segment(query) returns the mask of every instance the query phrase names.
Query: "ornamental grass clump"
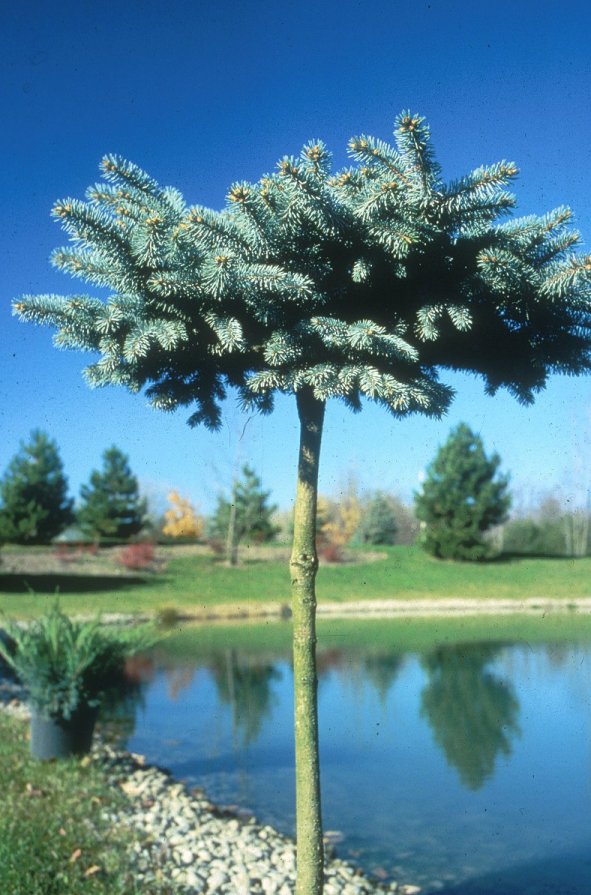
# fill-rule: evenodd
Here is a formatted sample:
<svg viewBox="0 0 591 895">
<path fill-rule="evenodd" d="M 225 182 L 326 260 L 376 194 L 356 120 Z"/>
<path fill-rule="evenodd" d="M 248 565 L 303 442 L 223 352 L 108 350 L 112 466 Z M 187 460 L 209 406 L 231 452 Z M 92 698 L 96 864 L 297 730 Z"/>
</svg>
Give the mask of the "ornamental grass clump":
<svg viewBox="0 0 591 895">
<path fill-rule="evenodd" d="M 104 696 L 125 687 L 125 662 L 128 657 L 154 644 L 156 639 L 150 628 L 106 630 L 101 624 L 100 618 L 87 622 L 75 621 L 68 617 L 56 603 L 48 612 L 24 628 L 11 621 L 5 627 L 11 642 L 7 645 L 0 640 L 0 655 L 27 690 L 30 706 L 44 717 L 68 720 L 80 710 L 97 708 Z"/>
</svg>

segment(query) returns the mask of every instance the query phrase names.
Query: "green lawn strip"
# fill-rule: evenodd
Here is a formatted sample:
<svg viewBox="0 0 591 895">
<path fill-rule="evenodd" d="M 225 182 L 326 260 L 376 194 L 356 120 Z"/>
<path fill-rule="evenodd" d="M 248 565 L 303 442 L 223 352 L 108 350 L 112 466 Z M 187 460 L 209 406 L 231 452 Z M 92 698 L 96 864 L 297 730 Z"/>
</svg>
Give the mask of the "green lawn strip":
<svg viewBox="0 0 591 895">
<path fill-rule="evenodd" d="M 155 574 L 139 573 L 133 580 L 106 576 L 83 576 L 72 569 L 70 574 L 35 576 L 0 574 L 0 610 L 21 617 L 36 616 L 47 602 L 47 595 L 61 594 L 62 605 L 66 611 L 80 613 L 108 612 L 153 613 L 167 606 L 183 611 L 202 611 L 212 606 L 233 604 L 248 610 L 261 604 L 288 605 L 290 600 L 289 572 L 285 562 L 272 559 L 244 562 L 235 569 L 209 556 L 185 556 L 172 557 L 163 572 Z M 436 560 L 415 547 L 380 548 L 384 559 L 321 566 L 318 578 L 318 598 L 320 603 L 377 600 L 437 599 L 454 597 L 476 599 L 551 599 L 572 602 L 591 595 L 591 557 L 577 559 L 521 557 L 486 563 L 458 563 Z"/>
<path fill-rule="evenodd" d="M 556 599 L 591 596 L 591 558 L 574 559 L 517 557 L 479 563 L 441 561 L 427 555 L 418 547 L 396 547 L 383 549 L 387 559 L 361 565 L 342 565 L 320 568 L 318 589 L 322 600 L 329 601 L 375 599 L 434 599 L 450 597 L 504 599 L 521 599 L 533 597 L 544 597 Z"/>
<path fill-rule="evenodd" d="M 73 760 L 47 763 L 33 761 L 28 754 L 27 723 L 0 713 L 0 780 L 2 784 L 0 819 L 0 892 L 6 895 L 103 895 L 129 895 L 166 892 L 161 886 L 138 888 L 126 868 L 126 851 L 131 834 L 114 827 L 104 814 L 124 805 L 125 796 L 107 785 L 104 774 L 96 764 Z"/>
<path fill-rule="evenodd" d="M 591 642 L 591 617 L 566 613 L 554 613 L 544 616 L 521 615 L 489 616 L 467 616 L 459 618 L 427 618 L 336 620 L 320 620 L 318 624 L 318 652 L 341 650 L 351 653 L 372 651 L 378 653 L 425 651 L 447 644 L 486 642 L 506 643 L 521 642 L 531 644 L 581 641 Z M 291 624 L 287 622 L 270 622 L 256 624 L 244 623 L 205 625 L 183 624 L 170 632 L 155 653 L 165 664 L 168 658 L 174 662 L 206 659 L 221 650 L 236 650 L 242 655 L 260 660 L 289 659 L 291 650 Z"/>
</svg>

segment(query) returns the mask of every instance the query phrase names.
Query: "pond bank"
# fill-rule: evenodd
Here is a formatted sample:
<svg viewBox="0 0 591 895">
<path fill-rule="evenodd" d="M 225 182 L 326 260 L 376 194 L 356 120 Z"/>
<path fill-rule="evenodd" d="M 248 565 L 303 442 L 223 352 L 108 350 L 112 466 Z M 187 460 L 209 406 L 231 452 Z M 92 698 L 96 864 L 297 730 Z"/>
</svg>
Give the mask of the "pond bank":
<svg viewBox="0 0 591 895">
<path fill-rule="evenodd" d="M 189 790 L 164 770 L 147 764 L 143 756 L 114 749 L 99 741 L 88 759 L 98 764 L 109 785 L 117 788 L 126 795 L 125 810 L 110 815 L 109 820 L 115 827 L 133 831 L 133 846 L 128 857 L 136 880 L 148 890 L 151 880 L 171 886 L 172 891 L 188 895 L 292 895 L 295 878 L 295 843 L 270 827 L 259 824 L 252 818 L 214 806 L 199 789 Z M 421 890 L 416 886 L 393 883 L 386 885 L 375 882 L 347 863 L 329 856 L 326 864 L 324 895 L 413 895 Z M 0 683 L 0 708 L 24 720 L 28 713 L 20 698 L 23 691 L 9 683 Z"/>
</svg>

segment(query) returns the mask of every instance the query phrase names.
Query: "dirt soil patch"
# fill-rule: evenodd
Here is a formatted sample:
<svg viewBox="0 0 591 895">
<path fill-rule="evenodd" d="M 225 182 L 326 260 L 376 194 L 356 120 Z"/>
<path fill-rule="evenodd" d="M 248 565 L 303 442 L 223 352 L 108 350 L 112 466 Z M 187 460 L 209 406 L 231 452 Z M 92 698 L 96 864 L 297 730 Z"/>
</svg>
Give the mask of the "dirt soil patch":
<svg viewBox="0 0 591 895">
<path fill-rule="evenodd" d="M 139 571 L 126 569 L 120 562 L 119 557 L 123 547 L 102 547 L 97 552 L 87 548 L 13 548 L 7 547 L 0 554 L 0 572 L 15 575 L 83 574 L 89 576 L 105 576 L 136 577 Z M 146 571 L 163 571 L 170 559 L 191 556 L 216 556 L 208 545 L 156 546 L 154 566 Z M 260 545 L 243 545 L 240 554 L 240 564 L 245 564 L 250 560 L 285 563 L 289 562 L 291 548 Z M 320 565 L 360 564 L 386 559 L 386 554 L 376 551 L 363 551 L 344 555 L 342 563 L 329 563 L 321 559 Z"/>
<path fill-rule="evenodd" d="M 121 548 L 102 548 L 96 555 L 83 548 L 79 549 L 71 548 L 67 550 L 49 549 L 39 549 L 3 550 L 0 557 L 1 561 L 0 571 L 7 574 L 22 575 L 53 575 L 76 574 L 103 576 L 137 577 L 137 571 L 129 570 L 122 566 L 118 559 Z"/>
</svg>

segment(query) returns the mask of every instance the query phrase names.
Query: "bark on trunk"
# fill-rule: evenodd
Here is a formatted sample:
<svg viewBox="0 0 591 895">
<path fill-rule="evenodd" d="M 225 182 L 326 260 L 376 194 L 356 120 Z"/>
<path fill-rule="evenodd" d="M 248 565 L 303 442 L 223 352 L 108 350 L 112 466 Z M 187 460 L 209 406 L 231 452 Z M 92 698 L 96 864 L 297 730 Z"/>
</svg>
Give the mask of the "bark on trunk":
<svg viewBox="0 0 591 895">
<path fill-rule="evenodd" d="M 300 425 L 300 444 L 294 522 L 294 540 L 290 566 L 292 586 L 294 683 L 297 870 L 296 895 L 321 895 L 323 888 L 323 842 L 321 810 L 317 707 L 316 642 L 315 620 L 316 610 L 315 582 L 318 565 L 316 549 L 316 515 L 319 459 L 325 404 L 314 398 L 312 390 L 306 389 L 296 394 Z"/>
</svg>

